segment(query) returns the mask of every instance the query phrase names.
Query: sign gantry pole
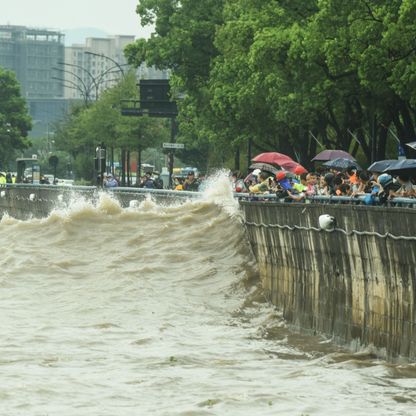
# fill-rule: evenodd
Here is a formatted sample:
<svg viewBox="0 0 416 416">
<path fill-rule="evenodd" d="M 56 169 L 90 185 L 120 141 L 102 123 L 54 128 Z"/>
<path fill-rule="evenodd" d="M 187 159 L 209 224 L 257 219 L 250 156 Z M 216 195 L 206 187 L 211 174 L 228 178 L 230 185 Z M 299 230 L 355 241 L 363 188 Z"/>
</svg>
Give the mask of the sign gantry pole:
<svg viewBox="0 0 416 416">
<path fill-rule="evenodd" d="M 185 145 L 176 142 L 176 137 L 178 129 L 176 118 L 178 113 L 177 106 L 175 101 L 171 101 L 169 80 L 165 79 L 144 80 L 142 79 L 139 84 L 140 88 L 140 100 L 122 100 L 121 114 L 127 116 L 142 116 L 147 115 L 151 117 L 171 118 L 171 143 L 164 143 L 162 148 L 170 149 L 169 154 L 169 187 L 172 187 L 173 181 L 174 149 L 183 149 Z"/>
</svg>

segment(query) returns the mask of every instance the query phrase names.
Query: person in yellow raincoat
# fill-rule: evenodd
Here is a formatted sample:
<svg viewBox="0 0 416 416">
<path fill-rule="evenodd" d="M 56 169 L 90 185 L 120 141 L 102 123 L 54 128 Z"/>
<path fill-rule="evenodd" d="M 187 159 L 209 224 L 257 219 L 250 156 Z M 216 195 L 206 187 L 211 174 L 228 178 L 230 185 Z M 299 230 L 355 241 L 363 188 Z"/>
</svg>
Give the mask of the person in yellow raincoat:
<svg viewBox="0 0 416 416">
<path fill-rule="evenodd" d="M 269 191 L 273 186 L 273 184 L 274 180 L 272 176 L 269 176 L 267 172 L 262 171 L 259 176 L 259 183 L 256 184 L 249 187 L 249 191 L 252 193 L 264 193 Z"/>
</svg>

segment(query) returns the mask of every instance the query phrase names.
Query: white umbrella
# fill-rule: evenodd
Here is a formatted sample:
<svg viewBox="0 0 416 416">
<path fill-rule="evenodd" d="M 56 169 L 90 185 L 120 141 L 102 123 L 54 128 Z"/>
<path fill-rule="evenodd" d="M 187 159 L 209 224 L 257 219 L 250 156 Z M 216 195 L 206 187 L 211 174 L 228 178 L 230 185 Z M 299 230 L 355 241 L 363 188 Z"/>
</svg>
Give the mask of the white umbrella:
<svg viewBox="0 0 416 416">
<path fill-rule="evenodd" d="M 415 142 L 411 142 L 405 144 L 410 147 L 415 150 L 416 150 L 416 141 Z"/>
</svg>

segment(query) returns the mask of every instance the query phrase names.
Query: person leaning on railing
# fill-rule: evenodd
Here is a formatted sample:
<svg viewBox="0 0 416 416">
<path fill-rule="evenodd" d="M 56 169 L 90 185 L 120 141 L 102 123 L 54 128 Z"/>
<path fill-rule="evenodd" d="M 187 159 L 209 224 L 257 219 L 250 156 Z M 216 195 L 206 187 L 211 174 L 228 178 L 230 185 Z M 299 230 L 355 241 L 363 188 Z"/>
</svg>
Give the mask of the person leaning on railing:
<svg viewBox="0 0 416 416">
<path fill-rule="evenodd" d="M 400 187 L 397 191 L 393 191 L 391 194 L 392 197 L 415 197 L 416 195 L 416 186 L 411 182 L 410 177 L 409 175 L 401 174 L 397 176 L 397 182 L 400 186 Z"/>
<path fill-rule="evenodd" d="M 273 177 L 269 176 L 267 172 L 262 171 L 259 175 L 259 183 L 249 186 L 249 191 L 252 193 L 263 193 L 268 192 L 271 188 L 272 190 L 273 182 Z"/>
<path fill-rule="evenodd" d="M 370 178 L 370 174 L 366 171 L 360 171 L 358 174 L 358 185 L 354 191 L 353 190 L 352 196 L 362 195 L 366 194 L 370 194 L 372 191 L 372 184 Z"/>
</svg>

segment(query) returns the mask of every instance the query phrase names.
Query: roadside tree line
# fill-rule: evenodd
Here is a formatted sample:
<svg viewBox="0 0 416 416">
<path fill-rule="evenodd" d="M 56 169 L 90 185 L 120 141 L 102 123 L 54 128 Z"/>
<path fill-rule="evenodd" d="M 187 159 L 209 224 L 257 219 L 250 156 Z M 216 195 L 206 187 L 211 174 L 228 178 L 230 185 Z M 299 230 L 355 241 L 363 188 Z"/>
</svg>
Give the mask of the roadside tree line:
<svg viewBox="0 0 416 416">
<path fill-rule="evenodd" d="M 14 72 L 4 69 L 0 66 L 0 170 L 5 171 L 9 169 L 10 160 L 14 160 L 18 151 L 23 151 L 31 144 L 27 137 L 32 125 L 31 117 L 29 116 L 26 101 L 22 97 L 20 91 L 20 85 L 16 79 Z"/>
<path fill-rule="evenodd" d="M 145 149 L 161 147 L 161 143 L 168 140 L 170 132 L 167 120 L 144 117 L 128 117 L 121 115 L 121 100 L 138 99 L 138 91 L 135 73 L 131 71 L 115 86 L 104 91 L 98 100 L 88 102 L 74 106 L 64 121 L 57 124 L 55 132 L 55 148 L 68 152 L 72 157 L 73 169 L 76 174 L 77 178 L 82 178 L 89 182 L 94 182 L 96 173 L 94 162 L 96 147 L 103 145 L 106 149 L 108 170 L 114 171 L 116 162 L 120 169 L 120 179 L 123 184 L 128 184 L 130 177 L 139 174 L 139 172 L 131 172 L 130 168 L 133 157 L 137 161 Z"/>
<path fill-rule="evenodd" d="M 416 96 L 414 92 L 416 84 L 416 3 L 412 0 L 272 0 L 265 2 L 254 0 L 208 0 L 201 2 L 189 0 L 142 0 L 136 8 L 143 25 L 154 25 L 154 34 L 148 39 L 140 39 L 127 47 L 125 53 L 130 63 L 138 66 L 141 62 L 172 70 L 171 86 L 184 97 L 179 102 L 180 141 L 184 142 L 195 164 L 202 163 L 202 154 L 209 165 L 232 164 L 238 169 L 241 163 L 246 164 L 246 155 L 275 150 L 289 154 L 307 167 L 315 154 L 324 148 L 337 148 L 349 151 L 365 164 L 374 160 L 397 156 L 397 144 L 401 144 L 410 157 L 411 149 L 403 145 L 415 139 Z"/>
</svg>

